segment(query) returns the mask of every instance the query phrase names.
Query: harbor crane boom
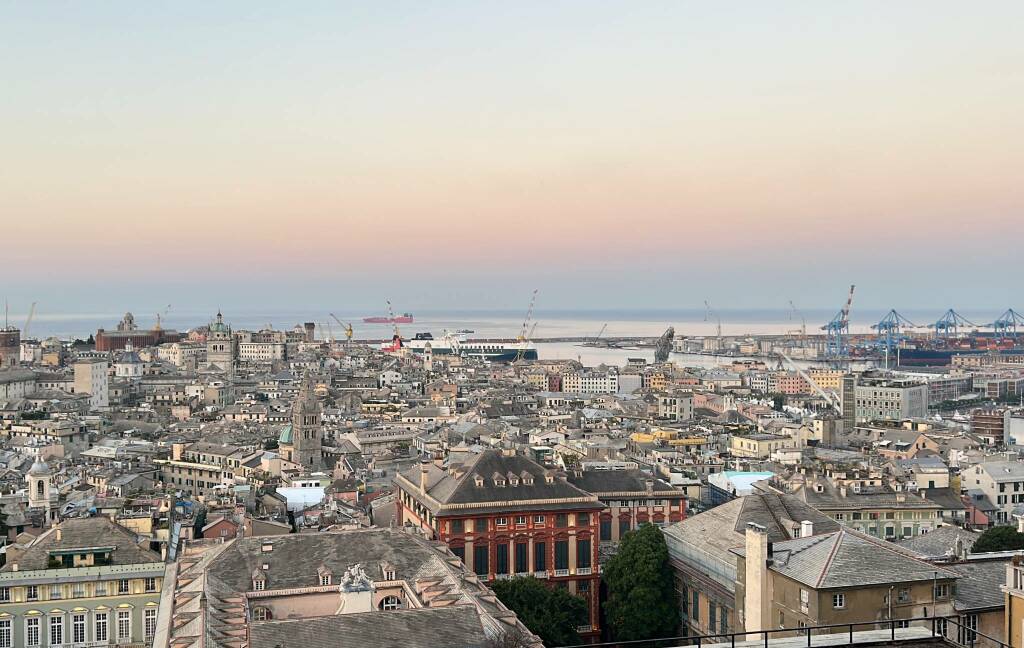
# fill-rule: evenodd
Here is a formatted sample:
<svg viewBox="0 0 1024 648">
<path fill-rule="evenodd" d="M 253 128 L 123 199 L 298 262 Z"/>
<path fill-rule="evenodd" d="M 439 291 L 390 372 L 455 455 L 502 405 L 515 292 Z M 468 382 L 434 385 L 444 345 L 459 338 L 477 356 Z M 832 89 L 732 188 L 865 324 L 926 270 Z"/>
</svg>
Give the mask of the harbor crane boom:
<svg viewBox="0 0 1024 648">
<path fill-rule="evenodd" d="M 328 313 L 343 329 L 345 333 L 346 339 L 347 344 L 351 345 L 351 343 L 354 333 L 353 328 L 351 324 L 342 322 L 334 313 Z"/>
<path fill-rule="evenodd" d="M 1013 309 L 1011 307 L 992 323 L 985 326 L 989 328 L 992 328 L 997 336 L 1007 336 L 1016 338 L 1018 334 L 1018 326 L 1024 326 L 1024 317 Z"/>
<path fill-rule="evenodd" d="M 843 415 L 841 400 L 836 395 L 824 390 L 800 367 L 786 354 L 782 351 L 778 349 L 777 353 L 814 389 L 838 414 Z"/>
<path fill-rule="evenodd" d="M 29 335 L 28 331 L 33 319 L 35 313 L 36 307 L 37 302 L 32 302 L 24 327 L 21 334 L 22 339 L 28 339 Z"/>
<path fill-rule="evenodd" d="M 826 356 L 835 359 L 849 358 L 849 317 L 855 290 L 855 285 L 851 285 L 846 303 L 833 319 L 820 328 L 826 332 Z"/>
</svg>

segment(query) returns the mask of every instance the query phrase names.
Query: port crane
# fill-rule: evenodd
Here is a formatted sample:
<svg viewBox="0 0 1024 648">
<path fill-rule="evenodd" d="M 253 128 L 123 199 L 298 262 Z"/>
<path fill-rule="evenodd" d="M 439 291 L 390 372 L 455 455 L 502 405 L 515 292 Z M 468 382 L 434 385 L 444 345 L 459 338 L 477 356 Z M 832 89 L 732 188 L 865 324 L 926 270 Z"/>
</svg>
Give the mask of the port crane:
<svg viewBox="0 0 1024 648">
<path fill-rule="evenodd" d="M 516 361 L 521 360 L 525 352 L 529 342 L 529 338 L 531 331 L 529 327 L 532 319 L 536 298 L 538 293 L 538 289 L 534 289 L 532 293 L 528 308 L 519 334 L 517 338 L 518 345 L 516 357 Z"/>
<path fill-rule="evenodd" d="M 705 316 L 704 320 L 705 322 L 709 321 L 712 316 L 716 319 L 716 337 L 721 341 L 722 334 L 721 327 L 721 319 L 717 312 L 713 310 L 708 300 L 704 300 L 705 308 Z"/>
<path fill-rule="evenodd" d="M 29 328 L 32 322 L 35 313 L 37 302 L 32 302 L 24 327 L 21 334 L 21 338 L 24 340 L 29 338 Z"/>
<path fill-rule="evenodd" d="M 833 319 L 820 328 L 826 332 L 826 356 L 832 359 L 844 359 L 849 357 L 849 316 L 856 286 L 851 284 L 846 303 Z"/>
<path fill-rule="evenodd" d="M 351 324 L 342 322 L 333 312 L 328 314 L 343 328 L 346 338 L 346 342 L 347 346 L 351 346 L 352 339 L 354 334 L 353 328 Z"/>
<path fill-rule="evenodd" d="M 1011 308 L 1001 315 L 992 323 L 986 326 L 992 328 L 997 336 L 1017 338 L 1018 332 L 1018 326 L 1024 326 L 1024 317 Z"/>
<path fill-rule="evenodd" d="M 968 320 L 951 308 L 950 308 L 935 322 L 928 325 L 928 328 L 934 329 L 936 337 L 946 338 L 953 337 L 959 337 L 961 328 L 972 327 L 977 327 L 977 325 Z"/>
<path fill-rule="evenodd" d="M 806 320 L 800 311 L 796 307 L 792 299 L 788 302 L 791 309 L 790 321 L 797 317 L 801 320 L 800 337 L 801 340 L 805 340 L 807 336 L 806 329 Z"/>
<path fill-rule="evenodd" d="M 903 330 L 907 328 L 918 328 L 918 326 L 892 308 L 878 323 L 871 325 L 871 329 L 877 331 L 876 347 L 888 356 L 899 344 L 904 339 Z"/>
<path fill-rule="evenodd" d="M 601 328 L 597 335 L 595 337 L 593 342 L 595 345 L 597 344 L 604 333 L 608 325 L 606 322 Z"/>
</svg>

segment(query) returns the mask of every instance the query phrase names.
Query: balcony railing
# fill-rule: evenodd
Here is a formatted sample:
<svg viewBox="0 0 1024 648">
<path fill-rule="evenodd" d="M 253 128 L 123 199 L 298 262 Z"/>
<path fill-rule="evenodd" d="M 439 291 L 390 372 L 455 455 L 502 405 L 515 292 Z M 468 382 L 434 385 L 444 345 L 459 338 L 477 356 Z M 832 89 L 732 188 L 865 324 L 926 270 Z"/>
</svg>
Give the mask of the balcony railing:
<svg viewBox="0 0 1024 648">
<path fill-rule="evenodd" d="M 593 572 L 592 568 L 588 567 L 579 567 L 575 570 L 577 575 L 591 575 Z"/>
<path fill-rule="evenodd" d="M 533 572 L 533 577 L 539 579 L 546 579 L 550 576 L 549 575 L 547 571 L 537 571 Z"/>
<path fill-rule="evenodd" d="M 923 643 L 943 641 L 951 645 L 966 648 L 1011 648 L 1010 644 L 1002 642 L 966 625 L 955 617 L 923 617 L 815 626 L 705 635 L 678 636 L 657 639 L 565 646 L 561 648 L 676 648 L 685 646 L 708 647 L 763 646 L 767 648 L 773 643 L 790 648 L 801 645 L 804 637 L 808 648 L 860 644 L 919 645 Z"/>
<path fill-rule="evenodd" d="M 559 577 L 568 576 L 570 573 L 569 569 L 555 569 L 553 573 L 554 577 Z"/>
</svg>

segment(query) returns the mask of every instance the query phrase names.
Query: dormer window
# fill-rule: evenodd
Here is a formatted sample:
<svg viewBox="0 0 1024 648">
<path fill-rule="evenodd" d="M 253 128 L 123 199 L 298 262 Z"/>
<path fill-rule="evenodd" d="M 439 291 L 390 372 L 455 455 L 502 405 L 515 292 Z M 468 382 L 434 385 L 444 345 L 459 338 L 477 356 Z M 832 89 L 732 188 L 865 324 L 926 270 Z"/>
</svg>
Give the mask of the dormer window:
<svg viewBox="0 0 1024 648">
<path fill-rule="evenodd" d="M 513 476 L 509 478 L 509 485 L 512 486 L 518 486 L 519 482 L 518 478 L 514 476 Z"/>
<path fill-rule="evenodd" d="M 265 591 L 266 581 L 263 577 L 253 579 L 253 591 Z"/>
<path fill-rule="evenodd" d="M 380 566 L 384 582 L 385 581 L 396 581 L 396 568 L 393 564 L 386 562 L 382 562 Z"/>
<path fill-rule="evenodd" d="M 479 475 L 475 475 L 474 478 L 475 485 L 478 487 L 482 487 L 484 485 L 484 481 L 483 477 Z"/>
<path fill-rule="evenodd" d="M 492 476 L 492 480 L 495 485 L 499 487 L 504 487 L 506 482 L 505 476 L 504 476 L 499 473 L 495 472 Z"/>
<path fill-rule="evenodd" d="M 548 484 L 553 484 L 554 482 L 554 475 L 549 473 L 545 475 L 545 483 Z"/>
<path fill-rule="evenodd" d="M 317 570 L 319 584 L 322 586 L 328 586 L 332 584 L 332 573 L 329 569 L 322 565 Z"/>
<path fill-rule="evenodd" d="M 523 485 L 532 485 L 534 480 L 533 475 L 528 472 L 524 471 L 521 474 L 521 481 Z"/>
</svg>

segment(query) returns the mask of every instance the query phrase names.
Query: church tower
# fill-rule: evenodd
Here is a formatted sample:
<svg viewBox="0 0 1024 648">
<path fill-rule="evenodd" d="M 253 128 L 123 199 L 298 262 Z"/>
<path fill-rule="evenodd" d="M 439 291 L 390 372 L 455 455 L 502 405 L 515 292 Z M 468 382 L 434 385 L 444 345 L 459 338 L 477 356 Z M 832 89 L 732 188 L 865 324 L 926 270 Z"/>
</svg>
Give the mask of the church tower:
<svg viewBox="0 0 1024 648">
<path fill-rule="evenodd" d="M 303 466 L 306 471 L 313 472 L 322 470 L 322 423 L 321 416 L 322 408 L 314 393 L 315 384 L 312 375 L 307 372 L 304 377 L 298 394 L 292 407 L 292 460 Z"/>
<path fill-rule="evenodd" d="M 43 524 L 47 526 L 55 521 L 55 512 L 51 505 L 51 481 L 52 472 L 46 463 L 37 459 L 30 469 L 26 477 L 27 482 L 29 499 L 28 503 L 30 509 L 41 509 L 45 511 Z"/>
<path fill-rule="evenodd" d="M 237 345 L 231 327 L 224 324 L 222 313 L 218 311 L 215 321 L 209 325 L 209 332 L 207 338 L 207 363 L 216 365 L 226 373 L 232 373 L 237 355 Z"/>
</svg>

